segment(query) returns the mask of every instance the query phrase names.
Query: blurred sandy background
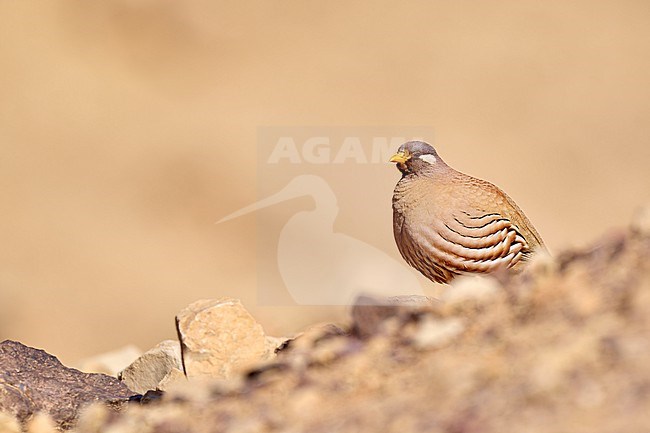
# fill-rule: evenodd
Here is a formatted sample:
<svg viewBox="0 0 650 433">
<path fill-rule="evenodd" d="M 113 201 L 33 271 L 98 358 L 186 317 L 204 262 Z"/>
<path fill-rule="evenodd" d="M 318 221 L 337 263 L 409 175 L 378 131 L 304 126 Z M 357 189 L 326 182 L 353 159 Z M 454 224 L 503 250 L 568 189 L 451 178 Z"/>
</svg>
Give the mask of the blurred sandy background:
<svg viewBox="0 0 650 433">
<path fill-rule="evenodd" d="M 0 2 L 0 336 L 47 349 L 66 362 L 133 342 L 145 349 L 174 334 L 173 317 L 178 310 L 199 297 L 238 296 L 272 335 L 292 332 L 313 321 L 340 318 L 341 309 L 256 305 L 255 218 L 241 218 L 222 227 L 215 220 L 256 200 L 256 128 L 271 125 L 423 125 L 435 128 L 437 149 L 451 166 L 501 185 L 527 212 L 552 250 L 582 244 L 611 226 L 626 224 L 637 205 L 650 201 L 650 8 L 645 1 L 487 1 L 433 1 L 398 5 L 392 2 L 254 2 L 174 1 L 38 2 L 24 0 Z M 390 197 L 399 173 L 388 166 L 370 197 L 386 201 L 386 211 L 372 221 L 357 222 L 353 206 L 342 206 L 336 227 L 395 254 L 390 225 Z M 290 205 L 300 209 L 306 202 L 298 200 Z"/>
</svg>

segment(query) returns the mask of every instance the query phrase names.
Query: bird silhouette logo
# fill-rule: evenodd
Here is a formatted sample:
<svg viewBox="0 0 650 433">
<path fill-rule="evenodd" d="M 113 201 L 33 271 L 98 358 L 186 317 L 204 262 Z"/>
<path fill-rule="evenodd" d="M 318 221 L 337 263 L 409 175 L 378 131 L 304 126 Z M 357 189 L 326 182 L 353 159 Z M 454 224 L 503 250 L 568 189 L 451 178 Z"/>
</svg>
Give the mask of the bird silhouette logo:
<svg viewBox="0 0 650 433">
<path fill-rule="evenodd" d="M 304 174 L 295 177 L 280 191 L 226 216 L 217 222 L 219 224 L 298 197 L 309 196 L 314 200 L 315 208 L 308 211 L 299 211 L 286 222 L 280 232 L 277 248 L 277 262 L 278 270 L 286 289 L 297 304 L 304 305 L 350 305 L 358 294 L 365 293 L 386 296 L 423 294 L 421 286 L 415 274 L 399 261 L 380 249 L 352 236 L 334 231 L 334 224 L 339 211 L 337 197 L 328 182 L 320 176 Z"/>
</svg>

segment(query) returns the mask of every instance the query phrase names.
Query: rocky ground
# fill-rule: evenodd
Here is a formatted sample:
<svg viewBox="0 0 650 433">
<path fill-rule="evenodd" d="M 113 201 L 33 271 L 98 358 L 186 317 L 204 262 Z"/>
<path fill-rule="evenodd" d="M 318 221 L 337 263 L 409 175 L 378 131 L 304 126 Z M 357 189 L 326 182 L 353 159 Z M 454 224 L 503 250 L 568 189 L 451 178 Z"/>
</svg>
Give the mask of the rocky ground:
<svg viewBox="0 0 650 433">
<path fill-rule="evenodd" d="M 201 301 L 183 310 L 177 318 L 180 342 L 165 342 L 138 359 L 120 374 L 121 382 L 66 369 L 67 380 L 33 380 L 17 362 L 9 366 L 9 360 L 38 354 L 16 342 L 4 342 L 0 353 L 0 431 L 48 432 L 67 428 L 79 433 L 182 432 L 454 432 L 650 432 L 650 226 L 647 214 L 640 214 L 630 228 L 613 230 L 587 248 L 536 259 L 522 275 L 460 280 L 439 301 L 421 298 L 385 300 L 362 297 L 352 309 L 346 326 L 318 325 L 293 338 L 280 339 L 267 336 L 237 300 Z M 88 381 L 115 387 L 92 395 L 68 390 Z M 62 377 L 51 372 L 66 368 L 49 359 L 46 377 Z M 63 415 L 57 402 L 66 402 L 68 409 Z M 59 393 L 43 391 L 53 385 Z M 166 391 L 154 393 L 145 391 L 156 388 Z"/>
</svg>

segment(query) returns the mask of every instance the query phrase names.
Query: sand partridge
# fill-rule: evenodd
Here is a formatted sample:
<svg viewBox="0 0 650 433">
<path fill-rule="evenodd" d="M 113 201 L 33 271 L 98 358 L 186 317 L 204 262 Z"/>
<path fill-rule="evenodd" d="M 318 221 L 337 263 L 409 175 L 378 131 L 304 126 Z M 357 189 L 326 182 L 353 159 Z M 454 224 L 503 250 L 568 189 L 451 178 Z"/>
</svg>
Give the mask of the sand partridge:
<svg viewBox="0 0 650 433">
<path fill-rule="evenodd" d="M 394 190 L 393 201 L 393 220 L 394 236 L 400 253 L 408 263 L 434 282 L 447 283 L 459 274 L 472 273 L 489 273 L 501 269 L 518 270 L 534 250 L 545 249 L 543 241 L 529 220 L 511 198 L 493 184 L 461 173 L 448 166 L 438 155 L 433 147 L 424 142 L 412 141 L 401 145 L 397 152 L 389 161 L 396 163 L 402 175 Z"/>
</svg>

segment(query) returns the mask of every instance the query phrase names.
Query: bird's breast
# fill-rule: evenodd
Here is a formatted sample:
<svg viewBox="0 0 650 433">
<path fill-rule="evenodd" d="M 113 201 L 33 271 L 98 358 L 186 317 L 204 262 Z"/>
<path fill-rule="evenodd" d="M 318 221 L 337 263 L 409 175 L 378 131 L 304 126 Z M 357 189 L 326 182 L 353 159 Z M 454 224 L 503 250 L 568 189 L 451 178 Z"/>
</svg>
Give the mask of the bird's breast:
<svg viewBox="0 0 650 433">
<path fill-rule="evenodd" d="M 393 200 L 393 208 L 395 213 L 400 214 L 407 223 L 419 224 L 428 223 L 440 218 L 450 204 L 449 202 L 454 200 L 454 196 L 449 196 L 448 192 L 444 185 L 439 185 L 429 179 L 416 176 L 413 178 L 404 177 L 397 184 L 394 191 Z"/>
</svg>

